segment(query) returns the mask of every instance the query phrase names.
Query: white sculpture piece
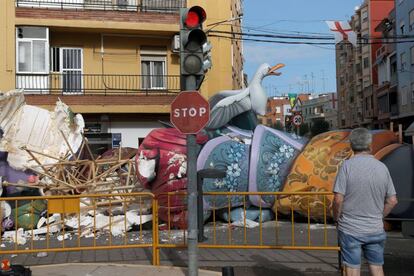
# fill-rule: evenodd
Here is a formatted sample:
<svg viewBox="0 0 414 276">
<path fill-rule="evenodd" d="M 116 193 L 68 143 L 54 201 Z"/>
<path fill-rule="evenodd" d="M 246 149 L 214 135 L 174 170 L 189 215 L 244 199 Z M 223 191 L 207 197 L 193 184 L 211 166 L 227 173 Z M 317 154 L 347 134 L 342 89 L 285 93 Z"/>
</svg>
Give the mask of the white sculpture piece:
<svg viewBox="0 0 414 276">
<path fill-rule="evenodd" d="M 209 129 L 217 129 L 227 124 L 232 119 L 238 115 L 251 110 L 258 115 L 265 115 L 267 99 L 267 95 L 261 84 L 263 79 L 268 76 L 274 75 L 278 76 L 282 74 L 276 71 L 286 65 L 282 64 L 278 64 L 272 67 L 267 64 L 262 64 L 258 69 L 248 87 L 242 90 L 234 90 L 222 91 L 210 98 L 210 120 L 206 128 Z"/>
</svg>

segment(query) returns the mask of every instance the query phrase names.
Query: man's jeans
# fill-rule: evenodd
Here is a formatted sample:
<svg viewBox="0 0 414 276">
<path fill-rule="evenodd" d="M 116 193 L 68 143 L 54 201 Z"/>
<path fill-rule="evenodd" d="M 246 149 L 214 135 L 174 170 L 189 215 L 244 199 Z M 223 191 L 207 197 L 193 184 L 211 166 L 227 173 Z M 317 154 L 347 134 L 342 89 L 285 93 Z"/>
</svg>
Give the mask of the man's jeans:
<svg viewBox="0 0 414 276">
<path fill-rule="evenodd" d="M 341 249 L 341 253 L 343 264 L 349 267 L 354 268 L 360 268 L 361 262 L 361 250 L 363 251 L 365 259 L 370 263 L 368 264 L 382 266 L 384 262 L 384 248 L 386 237 L 386 233 L 381 231 L 381 233 L 356 236 L 351 235 L 338 231 L 338 236 Z"/>
</svg>

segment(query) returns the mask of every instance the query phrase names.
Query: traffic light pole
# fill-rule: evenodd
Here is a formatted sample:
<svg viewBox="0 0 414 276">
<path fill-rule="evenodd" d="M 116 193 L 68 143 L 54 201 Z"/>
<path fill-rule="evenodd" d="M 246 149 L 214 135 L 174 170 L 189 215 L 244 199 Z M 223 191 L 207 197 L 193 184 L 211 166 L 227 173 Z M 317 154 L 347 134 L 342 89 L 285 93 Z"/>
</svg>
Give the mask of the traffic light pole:
<svg viewBox="0 0 414 276">
<path fill-rule="evenodd" d="M 188 276 L 198 276 L 198 228 L 197 223 L 198 219 L 197 212 L 197 170 L 196 166 L 197 160 L 197 151 L 196 136 L 192 134 L 187 135 L 187 181 L 188 205 L 187 209 L 188 227 L 188 236 L 187 240 L 188 246 Z"/>
<path fill-rule="evenodd" d="M 206 18 L 206 14 L 203 8 L 196 6 L 187 9 L 185 8 L 180 9 L 180 65 L 181 87 L 181 91 L 196 91 L 202 83 L 205 73 L 211 66 L 211 62 L 207 56 L 211 48 L 211 44 L 207 43 L 207 37 L 202 28 L 202 24 Z M 198 223 L 197 200 L 197 156 L 198 150 L 196 142 L 196 136 L 190 133 L 187 137 L 187 199 L 188 203 L 187 210 L 187 227 L 188 233 L 187 237 L 188 251 L 188 275 L 193 276 L 198 276 Z"/>
<path fill-rule="evenodd" d="M 198 276 L 198 223 L 197 200 L 198 196 L 197 191 L 197 152 L 196 135 L 190 133 L 187 137 L 187 201 L 188 199 L 187 208 L 187 227 L 188 233 L 187 237 L 188 253 L 188 276 Z M 192 91 L 197 90 L 196 79 L 194 76 L 188 76 L 182 81 L 182 91 Z"/>
</svg>

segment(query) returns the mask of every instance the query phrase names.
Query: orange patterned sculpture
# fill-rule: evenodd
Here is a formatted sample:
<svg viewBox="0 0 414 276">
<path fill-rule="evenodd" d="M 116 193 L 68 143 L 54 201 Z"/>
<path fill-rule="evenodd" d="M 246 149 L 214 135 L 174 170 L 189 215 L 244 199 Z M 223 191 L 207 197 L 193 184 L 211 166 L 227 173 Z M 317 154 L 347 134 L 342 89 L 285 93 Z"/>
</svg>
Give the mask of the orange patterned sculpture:
<svg viewBox="0 0 414 276">
<path fill-rule="evenodd" d="M 311 140 L 306 146 L 302 153 L 297 157 L 285 182 L 283 192 L 323 192 L 332 191 L 337 172 L 344 159 L 348 159 L 353 155 L 348 138 L 351 130 L 343 130 L 341 131 L 332 131 L 318 135 Z M 332 196 L 311 196 L 296 195 L 285 197 L 281 196 L 274 206 L 274 210 L 288 215 L 292 209 L 305 217 L 309 213 L 314 218 L 324 219 L 324 206 L 327 206 L 327 217 L 331 216 L 330 212 L 330 207 L 332 203 Z M 372 153 L 375 154 L 385 147 L 397 142 L 397 138 L 393 132 L 385 130 L 373 131 Z"/>
</svg>

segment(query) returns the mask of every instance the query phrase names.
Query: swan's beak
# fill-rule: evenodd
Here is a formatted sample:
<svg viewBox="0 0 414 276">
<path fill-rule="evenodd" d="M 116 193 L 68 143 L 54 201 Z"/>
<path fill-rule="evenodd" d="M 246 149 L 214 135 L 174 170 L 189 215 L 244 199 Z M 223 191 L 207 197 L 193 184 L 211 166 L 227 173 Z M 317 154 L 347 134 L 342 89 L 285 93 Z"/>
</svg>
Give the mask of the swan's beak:
<svg viewBox="0 0 414 276">
<path fill-rule="evenodd" d="M 270 68 L 267 74 L 268 75 L 272 75 L 279 76 L 282 74 L 279 72 L 275 72 L 279 69 L 283 68 L 286 65 L 284 64 L 280 63 Z"/>
</svg>

